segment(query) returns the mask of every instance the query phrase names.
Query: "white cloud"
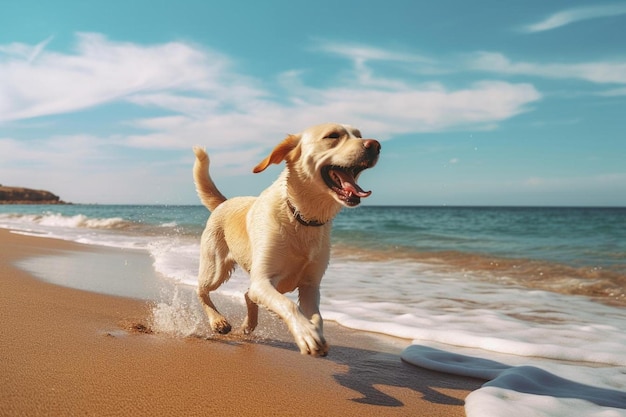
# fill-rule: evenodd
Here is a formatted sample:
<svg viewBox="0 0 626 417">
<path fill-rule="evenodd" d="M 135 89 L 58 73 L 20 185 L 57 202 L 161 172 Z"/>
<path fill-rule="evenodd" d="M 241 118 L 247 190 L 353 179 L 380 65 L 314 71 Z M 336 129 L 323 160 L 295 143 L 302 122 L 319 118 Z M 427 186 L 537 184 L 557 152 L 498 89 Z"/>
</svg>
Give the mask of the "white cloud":
<svg viewBox="0 0 626 417">
<path fill-rule="evenodd" d="M 378 77 L 368 66 L 368 61 L 393 62 L 428 62 L 427 58 L 362 46 L 323 43 L 318 47 L 322 52 L 342 54 L 353 62 L 351 82 L 341 82 L 341 87 L 314 88 L 303 84 L 296 69 L 283 77 L 284 96 L 288 99 L 280 102 L 271 100 L 270 93 L 257 87 L 260 82 L 235 71 L 224 56 L 186 44 L 175 42 L 150 46 L 110 41 L 100 34 L 78 34 L 76 52 L 69 54 L 47 51 L 44 46 L 49 44 L 49 39 L 33 47 L 21 44 L 2 46 L 0 60 L 0 120 L 4 121 L 71 112 L 113 101 L 126 101 L 140 106 L 164 109 L 180 115 L 134 120 L 130 124 L 153 133 L 131 135 L 128 144 L 132 146 L 183 147 L 209 136 L 217 144 L 265 143 L 287 133 L 285 129 L 301 128 L 310 124 L 333 120 L 368 126 L 376 134 L 391 135 L 395 133 L 436 131 L 472 124 L 492 124 L 525 111 L 526 105 L 540 98 L 540 94 L 530 84 L 513 84 L 505 82 L 477 82 L 465 88 L 450 90 L 437 83 L 415 85 L 406 79 Z"/>
<path fill-rule="evenodd" d="M 428 57 L 411 53 L 396 52 L 388 49 L 384 49 L 362 44 L 350 43 L 334 42 L 326 40 L 317 40 L 314 49 L 322 52 L 334 54 L 359 62 L 370 61 L 402 62 L 415 63 L 434 63 L 435 61 Z"/>
<path fill-rule="evenodd" d="M 139 147 L 181 149 L 200 143 L 215 149 L 231 149 L 244 146 L 259 145 L 272 146 L 289 133 L 295 133 L 304 127 L 326 121 L 346 121 L 359 127 L 364 134 L 382 139 L 388 139 L 394 135 L 415 132 L 431 132 L 457 128 L 471 125 L 475 128 L 492 127 L 494 123 L 507 119 L 526 110 L 528 104 L 540 99 L 541 94 L 530 84 L 511 84 L 503 82 L 478 82 L 464 89 L 452 90 L 433 85 L 394 90 L 369 88 L 356 86 L 331 89 L 302 88 L 292 93 L 292 104 L 286 105 L 259 100 L 245 112 L 209 112 L 205 114 L 149 118 L 135 121 L 134 125 L 153 132 L 128 136 L 128 145 Z"/>
<path fill-rule="evenodd" d="M 323 115 L 342 114 L 360 126 L 366 126 L 376 134 L 388 136 L 399 133 L 439 131 L 472 124 L 479 125 L 503 120 L 524 111 L 527 104 L 537 100 L 541 97 L 535 88 L 528 84 L 512 84 L 504 82 L 487 81 L 475 83 L 466 88 L 455 90 L 446 89 L 444 86 L 435 84 L 396 90 L 364 88 L 358 86 L 314 91 L 309 95 L 316 98 L 307 102 L 306 106 L 311 110 Z M 301 96 L 301 100 L 307 99 Z"/>
<path fill-rule="evenodd" d="M 218 54 L 201 50 L 182 43 L 175 42 L 153 46 L 143 46 L 135 44 L 110 41 L 100 34 L 82 33 L 77 35 L 77 46 L 74 54 L 66 54 L 44 50 L 49 40 L 32 47 L 22 44 L 16 44 L 0 47 L 0 122 L 76 111 L 104 103 L 123 99 L 140 92 L 156 92 L 174 89 L 179 90 L 207 91 L 220 89 L 220 78 L 228 64 L 228 59 Z"/>
<path fill-rule="evenodd" d="M 14 43 L 7 45 L 0 45 L 0 53 L 10 56 L 21 58 L 30 64 L 37 58 L 44 49 L 48 43 L 52 41 L 53 37 L 50 37 L 36 45 L 32 46 L 20 43 Z"/>
<path fill-rule="evenodd" d="M 545 31 L 554 29 L 577 22 L 587 20 L 605 17 L 616 16 L 626 14 L 626 3 L 620 3 L 616 4 L 594 5 L 593 6 L 574 8 L 562 11 L 554 14 L 539 22 L 522 27 L 524 31 L 532 33 Z"/>
<path fill-rule="evenodd" d="M 527 75 L 558 79 L 578 79 L 595 83 L 611 83 L 626 84 L 626 61 L 616 61 L 576 63 L 548 63 L 514 62 L 501 53 L 485 52 L 479 52 L 470 55 L 466 62 L 466 68 L 494 73 L 516 75 Z"/>
<path fill-rule="evenodd" d="M 382 61 L 423 62 L 429 60 L 423 57 L 391 52 L 363 46 L 324 43 L 317 49 L 326 53 L 340 53 L 353 63 L 348 77 L 341 78 L 339 87 L 318 88 L 306 85 L 302 80 L 303 70 L 291 69 L 279 75 L 278 80 L 284 91 L 285 100 L 279 102 L 268 99 L 270 94 L 252 90 L 240 83 L 239 88 L 253 93 L 241 94 L 239 99 L 231 100 L 232 108 L 222 108 L 219 98 L 182 97 L 168 93 L 133 95 L 129 100 L 137 104 L 157 106 L 178 112 L 184 115 L 134 120 L 133 125 L 152 132 L 133 134 L 128 139 L 128 145 L 142 147 L 185 148 L 198 143 L 220 150 L 256 145 L 271 146 L 287 134 L 294 133 L 307 126 L 327 121 L 348 122 L 360 127 L 365 134 L 387 140 L 394 135 L 413 132 L 431 132 L 470 126 L 477 129 L 493 128 L 496 123 L 528 110 L 528 104 L 540 99 L 541 95 L 531 84 L 515 84 L 497 81 L 484 81 L 471 84 L 465 88 L 451 90 L 439 83 L 409 83 L 410 76 L 400 79 L 377 76 L 368 66 L 369 60 Z"/>
<path fill-rule="evenodd" d="M 334 42 L 326 40 L 317 40 L 315 44 L 314 50 L 320 52 L 335 55 L 348 60 L 353 63 L 354 70 L 348 78 L 357 77 L 358 82 L 362 84 L 384 88 L 402 88 L 406 86 L 402 81 L 395 79 L 383 79 L 375 77 L 373 71 L 369 68 L 368 63 L 383 63 L 388 66 L 391 65 L 409 73 L 414 73 L 433 74 L 446 72 L 447 70 L 442 69 L 438 61 L 427 56 L 406 52 L 401 52 L 365 45 L 352 43 Z"/>
</svg>

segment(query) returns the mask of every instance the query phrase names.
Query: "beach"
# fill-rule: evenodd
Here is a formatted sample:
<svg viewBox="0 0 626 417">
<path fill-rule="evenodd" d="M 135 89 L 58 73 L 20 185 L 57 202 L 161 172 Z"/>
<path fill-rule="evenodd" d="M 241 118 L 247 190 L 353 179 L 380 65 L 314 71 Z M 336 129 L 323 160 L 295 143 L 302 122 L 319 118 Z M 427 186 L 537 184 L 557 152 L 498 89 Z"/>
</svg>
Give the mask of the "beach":
<svg viewBox="0 0 626 417">
<path fill-rule="evenodd" d="M 53 415 L 180 415 L 339 416 L 390 415 L 464 416 L 464 398 L 483 384 L 483 380 L 430 371 L 404 363 L 399 357 L 411 340 L 397 339 L 392 341 L 366 332 L 355 331 L 327 322 L 326 335 L 331 347 L 329 357 L 318 359 L 300 355 L 290 338 L 244 340 L 235 336 L 221 338 L 179 337 L 152 331 L 152 306 L 150 301 L 109 295 L 64 287 L 39 280 L 14 265 L 25 259 L 45 256 L 66 257 L 71 262 L 71 254 L 108 251 L 107 256 L 125 257 L 124 251 L 55 239 L 21 235 L 0 228 L 0 353 L 0 415 L 24 416 Z"/>
</svg>

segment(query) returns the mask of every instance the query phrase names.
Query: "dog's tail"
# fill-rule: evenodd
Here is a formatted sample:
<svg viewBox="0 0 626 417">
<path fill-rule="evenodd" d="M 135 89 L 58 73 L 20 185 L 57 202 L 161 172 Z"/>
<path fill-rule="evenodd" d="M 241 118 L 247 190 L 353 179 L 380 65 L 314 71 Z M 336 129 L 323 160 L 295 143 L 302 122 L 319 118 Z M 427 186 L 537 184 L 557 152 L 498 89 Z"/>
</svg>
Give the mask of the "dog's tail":
<svg viewBox="0 0 626 417">
<path fill-rule="evenodd" d="M 195 146 L 193 150 L 196 156 L 196 159 L 193 168 L 193 175 L 197 193 L 202 203 L 211 211 L 225 201 L 226 199 L 216 187 L 209 174 L 209 158 L 205 150 L 199 146 Z"/>
</svg>

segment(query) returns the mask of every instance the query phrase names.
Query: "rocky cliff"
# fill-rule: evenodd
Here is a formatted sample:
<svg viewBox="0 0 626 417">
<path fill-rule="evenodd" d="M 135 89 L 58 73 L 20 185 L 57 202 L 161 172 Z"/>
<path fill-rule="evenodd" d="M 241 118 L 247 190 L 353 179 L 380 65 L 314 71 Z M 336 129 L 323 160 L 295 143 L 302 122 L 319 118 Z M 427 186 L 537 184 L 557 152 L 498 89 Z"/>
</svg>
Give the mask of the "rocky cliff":
<svg viewBox="0 0 626 417">
<path fill-rule="evenodd" d="M 37 190 L 19 187 L 9 187 L 0 185 L 0 204 L 66 204 L 60 198 L 60 197 L 48 191 L 42 190 Z"/>
</svg>

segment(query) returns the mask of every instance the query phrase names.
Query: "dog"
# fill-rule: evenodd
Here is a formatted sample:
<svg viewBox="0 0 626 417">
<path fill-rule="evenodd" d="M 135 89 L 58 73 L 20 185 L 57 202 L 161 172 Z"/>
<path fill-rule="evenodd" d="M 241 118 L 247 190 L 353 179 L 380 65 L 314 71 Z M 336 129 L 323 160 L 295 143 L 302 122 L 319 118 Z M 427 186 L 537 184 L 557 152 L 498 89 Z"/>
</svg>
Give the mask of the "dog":
<svg viewBox="0 0 626 417">
<path fill-rule="evenodd" d="M 330 260 L 330 238 L 332 221 L 342 208 L 359 206 L 362 198 L 370 196 L 371 191 L 365 191 L 356 183 L 363 170 L 374 167 L 378 160 L 382 145 L 375 139 L 362 139 L 360 131 L 348 125 L 329 123 L 308 128 L 299 134 L 289 135 L 273 149 L 271 153 L 253 169 L 254 173 L 262 172 L 270 165 L 285 162 L 286 166 L 276 181 L 256 197 L 235 197 L 227 200 L 213 183 L 209 173 L 209 159 L 205 150 L 197 146 L 193 148 L 196 158 L 193 169 L 194 180 L 199 198 L 211 213 L 201 238 L 201 250 L 197 293 L 214 332 L 227 335 L 231 330 L 231 324 L 218 312 L 209 295 L 228 279 L 237 264 L 250 275 L 250 286 L 245 296 L 247 315 L 242 326 L 243 333 L 250 334 L 258 324 L 258 304 L 278 315 L 287 325 L 301 353 L 316 356 L 326 356 L 329 348 L 323 334 L 323 321 L 319 311 L 320 283 Z M 298 305 L 283 295 L 298 289 Z"/>
</svg>

